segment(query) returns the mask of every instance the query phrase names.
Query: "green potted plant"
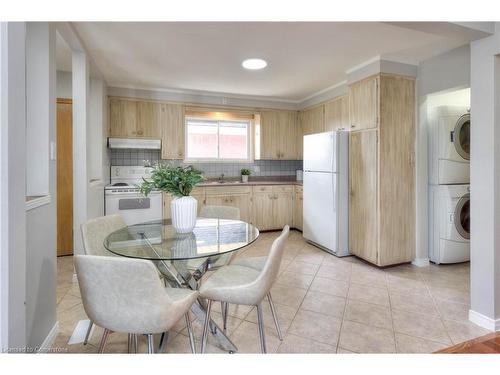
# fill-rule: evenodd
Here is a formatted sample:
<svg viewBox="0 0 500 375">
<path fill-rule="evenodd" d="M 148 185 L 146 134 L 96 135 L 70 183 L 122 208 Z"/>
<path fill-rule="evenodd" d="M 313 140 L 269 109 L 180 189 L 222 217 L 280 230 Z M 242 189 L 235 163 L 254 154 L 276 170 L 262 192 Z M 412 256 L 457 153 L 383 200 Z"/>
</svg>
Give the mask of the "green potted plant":
<svg viewBox="0 0 500 375">
<path fill-rule="evenodd" d="M 168 164 L 158 163 L 152 168 L 149 179 L 143 179 L 143 183 L 140 186 L 140 191 L 146 196 L 154 189 L 173 194 L 174 198 L 171 203 L 171 210 L 172 224 L 175 230 L 179 233 L 190 233 L 195 228 L 197 213 L 197 200 L 190 195 L 195 185 L 203 180 L 202 172 L 196 169 L 192 166 L 175 166 Z"/>
<path fill-rule="evenodd" d="M 249 177 L 251 173 L 250 169 L 244 168 L 242 169 L 241 170 L 241 178 L 243 183 L 247 183 L 248 181 L 248 177 Z"/>
</svg>

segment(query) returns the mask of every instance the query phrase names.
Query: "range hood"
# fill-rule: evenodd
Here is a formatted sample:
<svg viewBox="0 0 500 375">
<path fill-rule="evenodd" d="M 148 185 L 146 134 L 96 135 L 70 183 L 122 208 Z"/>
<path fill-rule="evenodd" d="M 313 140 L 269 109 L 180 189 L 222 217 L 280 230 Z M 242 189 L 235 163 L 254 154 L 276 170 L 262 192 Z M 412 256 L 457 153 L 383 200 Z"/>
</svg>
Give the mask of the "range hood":
<svg viewBox="0 0 500 375">
<path fill-rule="evenodd" d="M 153 149 L 157 150 L 161 149 L 161 139 L 131 138 L 108 138 L 108 147 L 111 149 Z"/>
</svg>

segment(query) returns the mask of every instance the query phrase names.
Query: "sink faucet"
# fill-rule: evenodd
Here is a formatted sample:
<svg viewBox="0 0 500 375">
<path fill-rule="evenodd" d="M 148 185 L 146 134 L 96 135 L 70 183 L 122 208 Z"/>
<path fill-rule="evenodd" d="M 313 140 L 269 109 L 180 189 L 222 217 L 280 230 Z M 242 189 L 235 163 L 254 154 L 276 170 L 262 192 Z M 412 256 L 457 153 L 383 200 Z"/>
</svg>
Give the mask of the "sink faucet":
<svg viewBox="0 0 500 375">
<path fill-rule="evenodd" d="M 219 177 L 218 179 L 219 183 L 223 183 L 224 181 L 224 174 L 222 173 Z"/>
</svg>

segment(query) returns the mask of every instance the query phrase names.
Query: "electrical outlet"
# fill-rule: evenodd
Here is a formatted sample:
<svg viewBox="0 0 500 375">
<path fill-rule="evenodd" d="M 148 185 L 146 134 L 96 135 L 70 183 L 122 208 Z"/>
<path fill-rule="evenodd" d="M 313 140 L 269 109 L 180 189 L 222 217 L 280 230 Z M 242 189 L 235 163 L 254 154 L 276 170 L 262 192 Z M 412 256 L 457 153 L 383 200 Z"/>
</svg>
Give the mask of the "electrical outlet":
<svg viewBox="0 0 500 375">
<path fill-rule="evenodd" d="M 255 165 L 254 167 L 253 165 L 253 172 L 258 173 L 260 173 L 260 166 Z"/>
</svg>

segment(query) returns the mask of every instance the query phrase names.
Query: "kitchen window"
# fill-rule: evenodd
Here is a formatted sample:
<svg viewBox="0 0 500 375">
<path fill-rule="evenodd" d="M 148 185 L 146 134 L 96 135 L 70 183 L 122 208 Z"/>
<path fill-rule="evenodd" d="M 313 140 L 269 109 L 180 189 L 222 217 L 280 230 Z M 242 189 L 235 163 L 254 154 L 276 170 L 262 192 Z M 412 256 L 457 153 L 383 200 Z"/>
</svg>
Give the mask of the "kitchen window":
<svg viewBox="0 0 500 375">
<path fill-rule="evenodd" d="M 251 161 L 251 144 L 250 139 L 252 120 L 248 119 L 232 119 L 200 118 L 186 117 L 186 159 L 189 161 Z"/>
</svg>

